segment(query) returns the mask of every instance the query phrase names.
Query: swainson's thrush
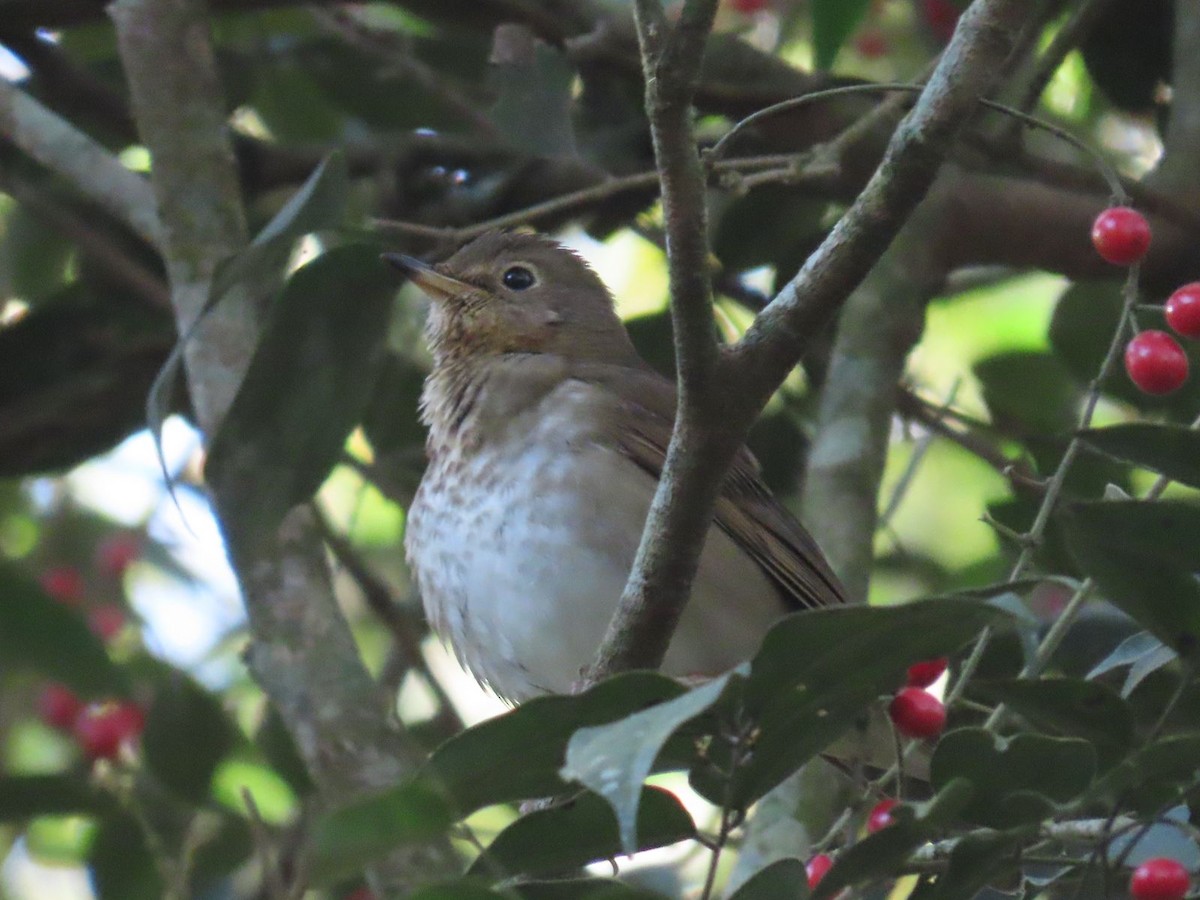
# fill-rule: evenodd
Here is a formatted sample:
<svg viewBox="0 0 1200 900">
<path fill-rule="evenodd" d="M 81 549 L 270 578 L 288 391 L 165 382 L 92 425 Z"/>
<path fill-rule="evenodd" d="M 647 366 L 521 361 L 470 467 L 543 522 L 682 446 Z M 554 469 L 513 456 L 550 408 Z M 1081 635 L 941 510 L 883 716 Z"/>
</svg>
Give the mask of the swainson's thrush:
<svg viewBox="0 0 1200 900">
<path fill-rule="evenodd" d="M 406 256 L 389 256 L 433 301 L 426 331 L 434 365 L 423 390 L 422 415 L 429 428 L 428 467 L 407 517 L 406 551 L 430 621 L 472 673 L 504 698 L 517 702 L 539 693 L 568 691 L 593 658 L 628 576 L 670 439 L 676 403 L 674 386 L 640 359 L 613 307 L 612 297 L 595 273 L 574 253 L 543 236 L 489 232 L 435 267 Z M 716 674 L 751 656 L 769 625 L 788 611 L 843 602 L 843 590 L 812 538 L 763 485 L 749 451 L 742 451 L 726 481 L 706 543 L 689 603 L 667 653 L 663 670 L 674 675 Z"/>
</svg>

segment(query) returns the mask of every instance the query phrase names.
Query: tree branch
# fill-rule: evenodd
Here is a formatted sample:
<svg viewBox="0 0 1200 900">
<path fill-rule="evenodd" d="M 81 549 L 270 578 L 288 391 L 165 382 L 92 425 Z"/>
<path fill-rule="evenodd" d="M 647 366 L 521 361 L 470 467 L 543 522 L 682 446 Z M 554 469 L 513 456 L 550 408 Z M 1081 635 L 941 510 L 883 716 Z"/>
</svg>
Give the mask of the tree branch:
<svg viewBox="0 0 1200 900">
<path fill-rule="evenodd" d="M 690 280 L 672 281 L 672 303 L 688 332 L 675 338 L 692 355 L 690 367 L 680 359 L 681 405 L 667 458 L 632 573 L 592 671 L 593 678 L 631 667 L 658 667 L 686 601 L 722 478 L 749 426 L 798 359 L 816 328 L 854 289 L 897 232 L 931 184 L 945 155 L 1008 55 L 1028 6 L 1019 0 L 986 0 L 971 6 L 917 104 L 895 132 L 882 163 L 861 195 L 796 277 L 757 318 L 745 338 L 712 365 L 716 378 L 705 379 L 705 349 L 700 344 L 700 308 L 689 300 L 708 296 L 707 277 L 697 294 L 676 294 L 677 289 L 690 290 Z M 690 82 L 687 70 L 666 72 L 657 66 L 663 47 L 662 10 L 654 0 L 638 0 L 638 23 L 647 75 L 647 104 L 655 137 L 664 192 L 688 190 L 700 217 L 690 224 L 667 219 L 669 255 L 692 251 L 697 234 L 703 237 L 702 179 L 689 175 L 699 164 L 673 148 L 683 145 L 680 132 L 688 134 L 687 153 L 695 155 L 685 110 L 655 102 L 665 91 L 686 92 Z M 679 255 L 679 259 L 701 268 L 702 258 Z M 687 391 L 719 383 L 720 387 L 695 395 Z M 696 14 L 689 2 L 680 23 Z M 676 195 L 675 210 L 688 201 Z"/>
<path fill-rule="evenodd" d="M 591 671 L 593 679 L 629 668 L 658 668 L 688 599 L 721 480 L 702 476 L 712 465 L 699 450 L 724 454 L 724 443 L 713 435 L 713 400 L 717 395 L 719 352 L 713 323 L 704 176 L 692 129 L 691 104 L 717 0 L 687 0 L 676 28 L 669 28 L 659 0 L 636 0 L 635 13 L 646 84 L 646 103 L 661 183 L 679 394 L 675 427 L 630 577 Z M 681 483 L 692 485 L 683 504 Z M 670 545 L 661 538 L 665 533 L 673 536 Z"/>
<path fill-rule="evenodd" d="M 1196 41 L 1200 39 L 1200 8 L 1196 4 L 1180 3 L 1175 5 L 1175 21 L 1173 55 L 1171 117 L 1165 138 L 1163 156 L 1156 170 L 1146 179 L 1165 193 L 1182 197 L 1194 202 L 1200 193 L 1200 65 L 1195 49 Z"/>
<path fill-rule="evenodd" d="M 925 305 L 941 283 L 945 273 L 933 233 L 938 205 L 930 195 L 843 307 L 821 398 L 813 440 L 808 453 L 801 508 L 802 518 L 846 587 L 850 600 L 865 602 L 872 568 L 874 540 L 878 518 L 878 489 L 882 479 L 897 396 L 908 354 L 923 332 Z"/>
<path fill-rule="evenodd" d="M 273 540 L 257 541 L 253 549 L 228 541 L 228 550 L 243 590 L 253 638 L 246 657 L 250 669 L 280 713 L 325 801 L 332 804 L 393 784 L 424 756 L 386 715 L 388 703 L 362 664 L 355 641 L 338 607 L 312 511 L 300 506 L 288 515 Z M 186 333 L 203 312 L 217 265 L 247 244 L 247 233 L 203 7 L 199 0 L 116 0 L 110 7 L 140 132 L 153 158 L 152 180 L 165 227 L 163 246 L 180 333 Z M 237 285 L 205 317 L 185 349 L 187 373 L 200 424 L 211 438 L 231 403 L 255 347 L 261 300 Z M 377 890 L 390 896 L 457 867 L 452 849 L 447 842 L 395 852 L 374 871 Z M 241 498 L 217 492 L 213 502 L 221 519 Z"/>
<path fill-rule="evenodd" d="M 148 242 L 158 245 L 162 238 L 152 190 L 144 178 L 126 168 L 102 146 L 7 81 L 0 79 L 0 134 L 26 153 L 71 182 L 75 188 L 123 221 Z"/>
</svg>

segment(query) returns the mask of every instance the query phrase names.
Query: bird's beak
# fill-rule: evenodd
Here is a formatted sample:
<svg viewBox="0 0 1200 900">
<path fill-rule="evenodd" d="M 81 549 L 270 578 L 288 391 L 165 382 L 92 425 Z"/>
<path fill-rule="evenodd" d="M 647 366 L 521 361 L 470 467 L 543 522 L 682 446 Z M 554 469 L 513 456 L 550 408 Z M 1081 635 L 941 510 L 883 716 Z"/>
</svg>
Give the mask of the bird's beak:
<svg viewBox="0 0 1200 900">
<path fill-rule="evenodd" d="M 452 298 L 476 290 L 473 286 L 437 271 L 434 267 L 423 261 L 405 254 L 391 253 L 383 253 L 383 259 L 401 272 L 433 299 L 437 300 Z"/>
</svg>

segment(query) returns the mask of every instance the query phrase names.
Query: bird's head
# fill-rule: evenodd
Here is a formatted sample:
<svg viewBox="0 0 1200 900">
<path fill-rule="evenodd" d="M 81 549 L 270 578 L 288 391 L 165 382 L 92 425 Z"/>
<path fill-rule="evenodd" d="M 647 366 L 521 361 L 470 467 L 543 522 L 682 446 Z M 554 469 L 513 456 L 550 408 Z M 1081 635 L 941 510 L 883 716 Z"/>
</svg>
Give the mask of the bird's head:
<svg viewBox="0 0 1200 900">
<path fill-rule="evenodd" d="M 548 353 L 576 359 L 622 360 L 634 353 L 624 328 L 614 311 L 612 296 L 594 271 L 577 254 L 544 236 L 526 233 L 489 232 L 466 245 L 442 263 L 431 265 L 406 255 L 388 254 L 386 259 L 403 272 L 433 300 L 427 336 L 435 356 L 488 356 L 518 353 Z"/>
</svg>

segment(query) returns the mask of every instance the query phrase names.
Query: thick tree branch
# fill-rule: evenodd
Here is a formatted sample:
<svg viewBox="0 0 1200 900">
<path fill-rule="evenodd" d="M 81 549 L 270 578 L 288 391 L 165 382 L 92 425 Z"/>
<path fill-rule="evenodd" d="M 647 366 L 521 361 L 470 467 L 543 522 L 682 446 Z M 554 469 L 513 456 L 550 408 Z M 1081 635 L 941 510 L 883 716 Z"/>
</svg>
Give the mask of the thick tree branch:
<svg viewBox="0 0 1200 900">
<path fill-rule="evenodd" d="M 395 783 L 424 756 L 385 715 L 389 704 L 362 664 L 356 645 L 334 596 L 322 545 L 310 509 L 294 509 L 274 537 L 249 548 L 230 540 L 228 550 L 243 590 L 252 632 L 247 664 L 280 713 L 325 801 L 333 804 Z M 186 334 L 203 312 L 217 264 L 245 246 L 247 234 L 203 8 L 199 0 L 116 0 L 110 8 L 142 138 L 152 155 L 152 179 L 164 225 L 163 245 L 180 332 Z M 238 285 L 206 314 L 185 351 L 188 379 L 200 424 L 211 437 L 229 407 L 256 345 L 260 300 Z M 389 896 L 456 867 L 448 843 L 396 852 L 374 872 L 378 890 Z M 218 487 L 214 503 L 221 519 L 241 498 L 221 495 Z"/>
<path fill-rule="evenodd" d="M 937 219 L 937 203 L 931 194 L 843 307 L 819 408 L 813 443 L 808 454 L 801 511 L 804 522 L 817 540 L 854 601 L 865 602 L 872 568 L 874 539 L 878 520 L 878 490 L 883 474 L 898 390 L 908 354 L 923 332 L 925 305 L 943 280 L 945 274 L 933 235 L 932 221 Z"/>
<path fill-rule="evenodd" d="M 691 103 L 703 57 L 704 46 L 716 8 L 716 0 L 688 0 L 674 29 L 668 25 L 659 0 L 637 0 L 635 11 L 646 89 L 646 102 L 661 183 L 679 393 L 675 428 L 658 488 L 647 519 L 631 575 L 593 667 L 594 678 L 631 668 L 658 668 L 688 598 L 719 487 L 719 478 L 697 478 L 710 464 L 701 457 L 700 447 L 719 452 L 723 446 L 711 436 L 712 400 L 717 394 L 719 352 L 712 316 L 705 192 L 706 177 L 694 141 Z M 671 500 L 681 493 L 677 485 L 684 479 L 696 488 L 688 493 L 689 505 Z M 678 541 L 669 548 L 660 538 L 663 533 L 672 533 Z"/>
<path fill-rule="evenodd" d="M 152 189 L 144 178 L 126 168 L 103 147 L 9 82 L 0 78 L 0 135 L 41 163 L 67 179 L 82 193 L 125 222 L 149 243 L 159 244 L 161 235 Z"/>
<path fill-rule="evenodd" d="M 1193 3 L 1176 3 L 1175 8 L 1175 23 L 1172 62 L 1172 96 L 1170 122 L 1164 141 L 1164 153 L 1158 167 L 1146 180 L 1168 194 L 1181 195 L 1194 204 L 1200 197 L 1200 58 L 1195 51 L 1196 41 L 1200 40 L 1200 5 Z"/>
</svg>

